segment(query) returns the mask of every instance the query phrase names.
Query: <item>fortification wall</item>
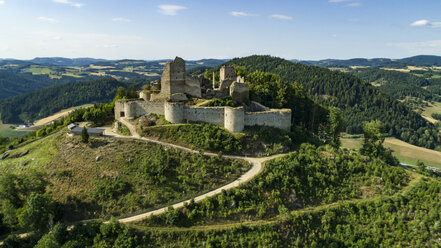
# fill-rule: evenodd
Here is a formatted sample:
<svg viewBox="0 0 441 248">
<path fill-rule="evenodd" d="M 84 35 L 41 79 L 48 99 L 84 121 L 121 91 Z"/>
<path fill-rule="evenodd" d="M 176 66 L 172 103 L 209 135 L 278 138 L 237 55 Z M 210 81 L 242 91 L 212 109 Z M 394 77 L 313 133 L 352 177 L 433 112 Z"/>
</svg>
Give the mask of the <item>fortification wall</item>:
<svg viewBox="0 0 441 248">
<path fill-rule="evenodd" d="M 224 107 L 186 107 L 185 110 L 185 119 L 192 122 L 201 122 L 208 123 L 214 125 L 220 126 L 224 126 Z"/>
<path fill-rule="evenodd" d="M 271 109 L 270 111 L 258 112 L 246 112 L 244 118 L 244 123 L 248 126 L 258 125 L 259 126 L 269 126 L 278 128 L 283 129 L 289 131 L 291 126 L 291 109 Z"/>
<path fill-rule="evenodd" d="M 132 119 L 137 118 L 141 116 L 153 113 L 161 115 L 164 115 L 164 102 L 149 102 L 142 100 L 133 100 L 129 101 L 115 101 L 115 119 L 123 117 L 128 119 Z"/>
<path fill-rule="evenodd" d="M 115 119 L 117 119 L 122 117 L 126 117 L 121 115 L 122 114 L 126 115 L 125 114 L 124 109 L 124 103 L 121 101 L 117 101 L 116 100 L 114 109 Z"/>
<path fill-rule="evenodd" d="M 147 113 L 152 113 L 160 115 L 164 115 L 165 114 L 164 107 L 164 102 L 145 102 L 145 108 Z"/>
<path fill-rule="evenodd" d="M 201 122 L 224 127 L 230 131 L 235 132 L 242 132 L 245 126 L 268 126 L 283 129 L 289 131 L 291 127 L 291 118 L 292 114 L 290 109 L 271 109 L 267 111 L 253 112 L 245 112 L 243 107 L 236 108 L 226 107 L 194 107 L 186 106 L 182 103 L 168 102 L 150 102 L 142 100 L 123 101 L 115 102 L 115 119 L 123 117 L 128 119 L 132 119 L 152 113 L 164 115 L 167 120 L 173 123 L 182 123 L 186 120 L 193 122 Z"/>
<path fill-rule="evenodd" d="M 166 120 L 172 123 L 183 123 L 184 121 L 184 113 L 185 115 L 184 109 L 184 105 L 180 103 L 166 102 L 165 101 L 164 108 L 165 114 L 164 112 L 165 118 Z"/>
<path fill-rule="evenodd" d="M 224 127 L 228 130 L 232 132 L 242 132 L 244 129 L 244 118 L 245 112 L 243 107 L 234 108 L 230 107 L 225 107 L 224 122 Z"/>
</svg>

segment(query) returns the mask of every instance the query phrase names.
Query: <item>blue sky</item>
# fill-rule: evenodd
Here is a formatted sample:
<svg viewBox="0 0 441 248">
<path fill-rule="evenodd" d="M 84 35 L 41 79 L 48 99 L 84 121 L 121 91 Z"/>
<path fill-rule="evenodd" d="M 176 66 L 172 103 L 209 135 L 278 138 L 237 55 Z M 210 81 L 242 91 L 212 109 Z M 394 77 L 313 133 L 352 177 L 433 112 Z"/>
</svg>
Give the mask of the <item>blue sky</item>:
<svg viewBox="0 0 441 248">
<path fill-rule="evenodd" d="M 94 0 L 0 0 L 0 58 L 29 59 L 35 57 L 90 57 L 112 59 L 159 59 L 180 56 L 186 59 L 217 58 L 230 58 L 258 54 L 268 54 L 289 59 L 324 59 L 329 58 L 382 57 L 399 58 L 422 54 L 441 55 L 441 0 L 319 0 L 260 0 L 230 0 Z"/>
</svg>

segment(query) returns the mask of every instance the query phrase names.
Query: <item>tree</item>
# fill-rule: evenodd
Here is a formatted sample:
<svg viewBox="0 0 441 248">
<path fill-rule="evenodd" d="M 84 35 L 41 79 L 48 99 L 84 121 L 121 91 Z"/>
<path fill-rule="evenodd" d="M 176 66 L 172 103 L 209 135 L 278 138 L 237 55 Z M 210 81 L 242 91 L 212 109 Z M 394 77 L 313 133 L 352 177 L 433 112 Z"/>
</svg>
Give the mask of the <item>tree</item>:
<svg viewBox="0 0 441 248">
<path fill-rule="evenodd" d="M 344 123 L 342 113 L 340 109 L 335 107 L 330 107 L 329 110 L 329 117 L 328 122 L 329 120 L 328 127 L 328 134 L 330 139 L 329 143 L 333 146 L 335 147 L 339 147 L 340 145 L 340 133 L 343 129 Z"/>
<path fill-rule="evenodd" d="M 18 218 L 20 226 L 42 232 L 48 230 L 49 226 L 55 215 L 55 208 L 51 197 L 47 194 L 40 194 L 32 192 L 27 198 L 25 204 L 22 208 L 18 210 Z"/>
<path fill-rule="evenodd" d="M 124 87 L 119 87 L 117 90 L 116 97 L 115 95 L 114 102 L 117 100 L 124 99 L 128 96 L 127 95 L 126 91 Z"/>
<path fill-rule="evenodd" d="M 374 120 L 376 121 L 365 122 L 363 125 L 363 131 L 364 137 L 363 146 L 361 150 L 360 149 L 361 154 L 376 157 L 380 156 L 384 152 L 385 148 L 383 147 L 384 137 L 384 126 L 382 122 L 378 120 Z"/>
<path fill-rule="evenodd" d="M 81 141 L 84 143 L 88 143 L 89 141 L 89 135 L 86 127 L 84 127 L 81 133 Z"/>
</svg>

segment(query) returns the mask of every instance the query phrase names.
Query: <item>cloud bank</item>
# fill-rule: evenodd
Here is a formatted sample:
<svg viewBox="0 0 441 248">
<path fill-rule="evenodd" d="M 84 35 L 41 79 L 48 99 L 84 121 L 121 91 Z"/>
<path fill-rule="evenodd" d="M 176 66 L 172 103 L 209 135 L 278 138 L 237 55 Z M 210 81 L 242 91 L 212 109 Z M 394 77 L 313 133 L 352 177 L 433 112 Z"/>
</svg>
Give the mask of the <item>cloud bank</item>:
<svg viewBox="0 0 441 248">
<path fill-rule="evenodd" d="M 158 6 L 159 10 L 159 14 L 160 13 L 164 15 L 167 15 L 174 16 L 178 14 L 178 11 L 182 10 L 187 9 L 186 7 L 177 5 L 160 5 Z"/>
<path fill-rule="evenodd" d="M 410 24 L 410 26 L 415 27 L 432 27 L 437 28 L 441 27 L 441 22 L 431 22 L 427 20 L 423 19 L 424 20 L 419 20 L 414 22 Z"/>
<path fill-rule="evenodd" d="M 85 5 L 83 3 L 75 2 L 74 2 L 70 0 L 51 0 L 56 3 L 64 4 L 79 8 L 83 6 Z"/>
<path fill-rule="evenodd" d="M 257 14 L 253 14 L 239 11 L 234 11 L 230 12 L 231 15 L 237 17 L 247 17 L 254 16 L 258 16 Z"/>
<path fill-rule="evenodd" d="M 285 15 L 277 14 L 272 14 L 274 15 L 269 16 L 274 19 L 287 20 L 292 20 L 293 18 L 293 17 Z"/>
</svg>

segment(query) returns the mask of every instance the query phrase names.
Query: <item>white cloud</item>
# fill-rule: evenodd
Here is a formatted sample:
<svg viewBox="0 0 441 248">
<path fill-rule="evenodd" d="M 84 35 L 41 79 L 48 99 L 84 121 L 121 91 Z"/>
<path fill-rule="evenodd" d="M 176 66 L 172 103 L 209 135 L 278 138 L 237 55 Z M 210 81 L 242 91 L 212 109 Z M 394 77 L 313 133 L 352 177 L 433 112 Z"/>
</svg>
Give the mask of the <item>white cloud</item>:
<svg viewBox="0 0 441 248">
<path fill-rule="evenodd" d="M 352 2 L 354 3 L 350 3 L 345 6 L 349 7 L 357 7 L 361 6 L 361 3 L 359 2 Z"/>
<path fill-rule="evenodd" d="M 57 22 L 55 19 L 47 17 L 45 17 L 41 16 L 37 18 L 37 20 L 42 21 L 53 23 Z"/>
<path fill-rule="evenodd" d="M 126 18 L 118 17 L 114 17 L 116 18 L 112 18 L 112 21 L 117 22 L 131 22 L 131 20 Z"/>
<path fill-rule="evenodd" d="M 351 0 L 328 0 L 329 3 L 337 3 L 335 4 L 342 3 L 348 3 L 344 6 L 349 7 L 357 7 L 361 6 L 361 3 L 357 1 Z"/>
<path fill-rule="evenodd" d="M 0 0 L 0 5 L 4 4 L 6 2 L 4 0 Z"/>
<path fill-rule="evenodd" d="M 429 21 L 427 20 L 419 20 L 414 22 L 410 25 L 414 27 L 423 26 L 427 26 L 429 25 Z"/>
<path fill-rule="evenodd" d="M 62 37 L 60 36 L 55 36 L 54 35 L 53 40 L 62 40 Z"/>
<path fill-rule="evenodd" d="M 423 19 L 424 20 L 419 20 L 414 22 L 410 24 L 410 26 L 415 27 L 422 27 L 426 26 L 430 27 L 437 28 L 441 27 L 441 22 L 431 22 L 427 20 Z"/>
<path fill-rule="evenodd" d="M 231 15 L 237 17 L 248 17 L 253 16 L 257 16 L 259 15 L 244 12 L 238 11 L 234 11 L 230 12 Z"/>
<path fill-rule="evenodd" d="M 83 3 L 75 2 L 74 2 L 70 0 L 52 0 L 53 2 L 58 3 L 64 4 L 79 8 L 83 6 L 85 5 Z"/>
<path fill-rule="evenodd" d="M 182 10 L 187 9 L 186 7 L 177 5 L 160 5 L 158 6 L 159 10 L 159 14 L 160 13 L 164 15 L 169 15 L 173 16 L 178 14 L 178 11 Z"/>
<path fill-rule="evenodd" d="M 278 14 L 274 14 L 270 16 L 271 18 L 285 20 L 292 20 L 293 18 L 294 17 Z"/>
</svg>

